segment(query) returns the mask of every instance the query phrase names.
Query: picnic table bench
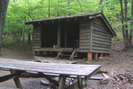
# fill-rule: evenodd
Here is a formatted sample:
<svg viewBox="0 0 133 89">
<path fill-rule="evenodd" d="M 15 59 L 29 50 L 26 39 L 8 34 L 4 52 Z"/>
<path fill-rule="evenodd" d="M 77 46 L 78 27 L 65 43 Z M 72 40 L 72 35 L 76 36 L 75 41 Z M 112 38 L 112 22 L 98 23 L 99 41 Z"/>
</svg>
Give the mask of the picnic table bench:
<svg viewBox="0 0 133 89">
<path fill-rule="evenodd" d="M 67 64 L 51 63 L 46 63 L 38 62 L 28 61 L 18 60 L 12 59 L 0 58 L 0 68 L 3 69 L 9 69 L 11 72 L 11 74 L 3 76 L 0 77 L 0 82 L 3 82 L 10 79 L 14 79 L 14 81 L 16 85 L 17 88 L 22 89 L 23 89 L 23 88 L 19 79 L 19 77 L 22 73 L 31 72 L 31 73 L 34 72 L 38 73 L 38 75 L 39 75 L 43 76 L 42 75 L 56 86 L 59 88 L 57 89 L 83 89 L 82 81 L 83 77 L 87 80 L 88 79 L 98 71 L 99 71 L 100 67 L 100 65 L 89 65 L 73 64 Z M 76 76 L 77 80 L 77 81 L 69 86 L 67 86 L 65 85 L 66 79 L 70 76 Z M 45 73 L 50 74 L 59 74 L 59 78 L 58 82 L 54 80 L 49 76 L 47 75 L 45 75 Z"/>
</svg>

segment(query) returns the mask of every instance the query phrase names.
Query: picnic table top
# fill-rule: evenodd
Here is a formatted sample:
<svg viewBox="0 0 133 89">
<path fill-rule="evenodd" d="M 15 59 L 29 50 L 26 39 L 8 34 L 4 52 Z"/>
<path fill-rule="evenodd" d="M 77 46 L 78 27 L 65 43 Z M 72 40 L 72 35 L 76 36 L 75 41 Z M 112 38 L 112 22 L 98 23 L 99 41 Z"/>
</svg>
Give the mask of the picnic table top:
<svg viewBox="0 0 133 89">
<path fill-rule="evenodd" d="M 55 74 L 73 75 L 87 76 L 100 69 L 101 66 L 99 65 L 85 65 L 81 64 L 83 65 L 79 64 L 67 64 L 51 63 L 36 62 L 30 61 L 16 60 L 14 59 L 0 58 L 0 68 L 8 69 L 19 70 L 25 71 L 36 72 L 46 73 Z"/>
</svg>

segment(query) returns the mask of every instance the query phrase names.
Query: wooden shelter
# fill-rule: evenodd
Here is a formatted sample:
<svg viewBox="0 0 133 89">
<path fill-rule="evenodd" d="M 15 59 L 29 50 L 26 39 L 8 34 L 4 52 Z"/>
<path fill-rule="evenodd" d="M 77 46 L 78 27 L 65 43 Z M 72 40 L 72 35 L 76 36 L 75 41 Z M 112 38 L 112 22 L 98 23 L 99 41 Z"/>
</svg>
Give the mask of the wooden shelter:
<svg viewBox="0 0 133 89">
<path fill-rule="evenodd" d="M 87 58 L 90 62 L 92 59 L 93 54 L 96 59 L 98 56 L 102 56 L 105 54 L 110 54 L 111 48 L 111 38 L 117 36 L 108 22 L 105 17 L 102 13 L 94 13 L 92 14 L 85 14 L 79 15 L 67 16 L 48 18 L 42 19 L 25 22 L 25 24 L 32 24 L 33 26 L 33 48 L 34 56 L 36 52 L 57 52 L 57 57 L 63 53 L 64 52 L 70 52 L 71 54 L 70 58 L 73 58 L 74 54 L 77 53 L 86 53 Z"/>
</svg>

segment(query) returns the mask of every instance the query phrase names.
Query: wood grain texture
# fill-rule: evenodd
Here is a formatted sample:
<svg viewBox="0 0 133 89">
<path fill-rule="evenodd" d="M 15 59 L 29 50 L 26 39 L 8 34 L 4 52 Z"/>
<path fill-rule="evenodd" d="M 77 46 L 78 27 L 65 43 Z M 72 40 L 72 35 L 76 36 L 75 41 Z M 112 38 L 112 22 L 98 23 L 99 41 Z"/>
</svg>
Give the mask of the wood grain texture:
<svg viewBox="0 0 133 89">
<path fill-rule="evenodd" d="M 74 75 L 87 76 L 91 74 L 95 71 L 99 70 L 100 69 L 100 65 L 88 65 L 72 64 L 66 64 L 50 63 L 46 63 L 36 62 L 28 61 L 16 60 L 12 59 L 0 58 L 0 68 L 2 68 L 16 70 L 28 71 L 35 72 L 47 73 L 56 74 L 72 75 Z"/>
</svg>

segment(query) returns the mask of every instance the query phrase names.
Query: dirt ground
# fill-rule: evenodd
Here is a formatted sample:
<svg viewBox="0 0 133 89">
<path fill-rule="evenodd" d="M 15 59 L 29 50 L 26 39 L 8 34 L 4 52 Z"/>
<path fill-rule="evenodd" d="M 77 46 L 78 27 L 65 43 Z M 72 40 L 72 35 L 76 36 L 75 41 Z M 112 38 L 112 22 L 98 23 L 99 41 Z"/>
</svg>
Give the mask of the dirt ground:
<svg viewBox="0 0 133 89">
<path fill-rule="evenodd" d="M 107 57 L 100 58 L 96 60 L 94 60 L 90 63 L 84 61 L 83 63 L 82 59 L 77 60 L 73 60 L 76 61 L 81 61 L 77 63 L 84 64 L 96 64 L 101 65 L 101 70 L 103 71 L 107 71 L 108 73 L 107 75 L 111 78 L 113 75 L 126 73 L 129 74 L 133 75 L 133 50 L 126 52 L 121 51 L 123 47 L 122 43 L 116 44 L 117 43 L 113 43 L 112 46 L 111 55 Z M 87 82 L 87 87 L 84 89 L 133 89 L 133 84 L 127 83 L 116 82 L 118 83 L 111 82 L 113 81 L 111 80 L 110 79 L 108 84 L 100 84 L 100 82 L 96 80 L 91 80 Z M 6 58 L 22 60 L 34 61 L 36 58 L 33 57 L 31 51 L 18 51 L 14 49 L 2 48 L 2 53 L 1 57 Z M 45 86 L 41 84 L 40 85 L 40 81 L 44 78 L 21 78 L 22 86 L 23 84 L 24 89 L 47 89 L 48 87 L 49 86 Z M 54 58 L 50 58 L 46 57 L 45 58 L 39 57 L 41 58 L 37 58 L 43 62 L 52 62 L 69 63 L 74 62 L 72 61 L 66 60 L 64 59 L 54 60 Z M 8 80 L 8 81 L 0 83 L 0 85 L 5 86 L 11 87 L 15 87 L 13 80 Z M 0 74 L 1 76 L 7 74 L 9 74 L 9 72 L 7 71 L 0 70 Z M 101 76 L 103 75 L 99 74 L 95 76 Z"/>
</svg>

